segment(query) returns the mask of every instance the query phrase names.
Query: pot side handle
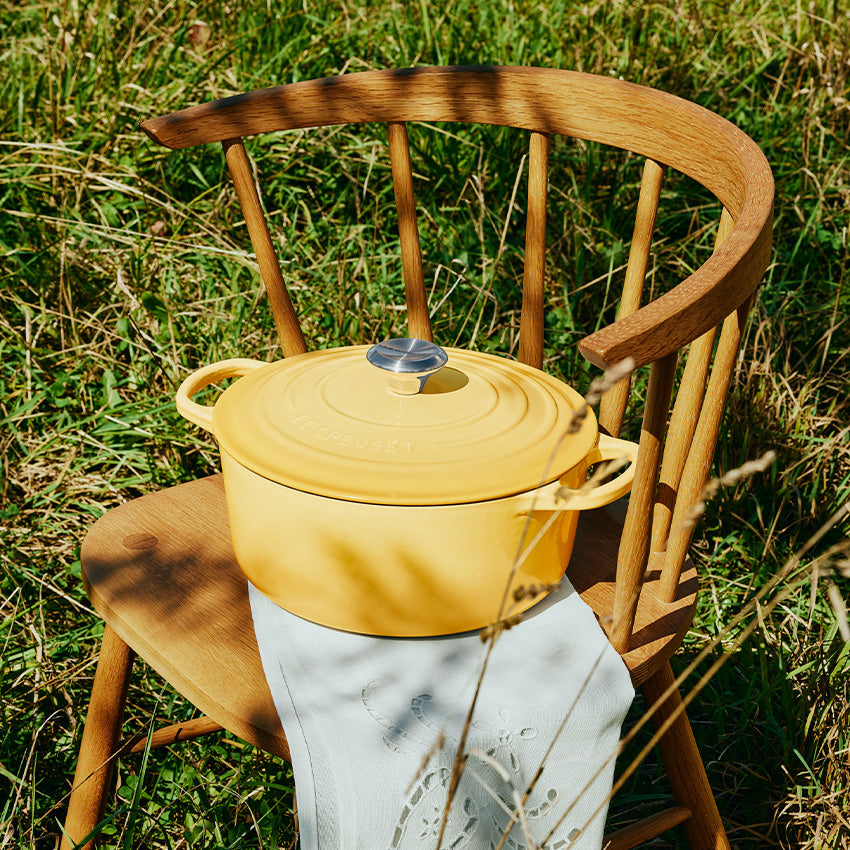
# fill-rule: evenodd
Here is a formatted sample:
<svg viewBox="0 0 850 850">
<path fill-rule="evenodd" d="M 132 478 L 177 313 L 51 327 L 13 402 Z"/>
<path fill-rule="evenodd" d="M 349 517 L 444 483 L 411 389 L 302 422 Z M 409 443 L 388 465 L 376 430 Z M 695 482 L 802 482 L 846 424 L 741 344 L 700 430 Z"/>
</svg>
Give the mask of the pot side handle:
<svg viewBox="0 0 850 850">
<path fill-rule="evenodd" d="M 178 389 L 175 400 L 178 411 L 183 417 L 213 434 L 213 405 L 202 405 L 193 401 L 193 396 L 207 386 L 227 378 L 242 376 L 270 364 L 265 362 L 246 358 L 235 358 L 209 364 L 193 372 L 183 381 Z"/>
<path fill-rule="evenodd" d="M 534 500 L 528 504 L 528 509 L 539 511 L 568 510 L 583 510 L 602 507 L 630 493 L 635 473 L 639 445 L 633 442 L 615 438 L 605 434 L 599 434 L 597 445 L 589 452 L 586 458 L 587 466 L 605 462 L 616 464 L 617 461 L 628 463 L 627 468 L 610 481 L 597 486 L 572 490 L 564 487 L 558 480 L 526 494 Z"/>
</svg>

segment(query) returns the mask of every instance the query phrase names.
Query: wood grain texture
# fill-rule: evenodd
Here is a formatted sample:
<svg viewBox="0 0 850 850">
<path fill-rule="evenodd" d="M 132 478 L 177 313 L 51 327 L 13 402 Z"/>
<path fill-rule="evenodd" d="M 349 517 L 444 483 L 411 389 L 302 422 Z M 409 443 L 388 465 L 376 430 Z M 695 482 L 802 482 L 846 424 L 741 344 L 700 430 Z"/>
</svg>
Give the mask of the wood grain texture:
<svg viewBox="0 0 850 850">
<path fill-rule="evenodd" d="M 628 651 L 632 637 L 632 627 L 636 607 L 649 558 L 652 512 L 656 491 L 661 452 L 667 420 L 677 358 L 675 352 L 652 364 L 639 446 L 639 452 L 628 510 L 618 554 L 617 579 L 617 598 L 615 602 L 612 641 L 615 649 L 622 654 Z M 664 597 L 666 601 L 672 601 L 671 597 Z"/>
<path fill-rule="evenodd" d="M 602 850 L 630 850 L 661 835 L 662 833 L 679 825 L 691 817 L 691 811 L 683 806 L 675 806 L 654 814 L 605 836 L 603 843 Z"/>
<path fill-rule="evenodd" d="M 246 581 L 234 560 L 221 477 L 215 476 L 144 496 L 109 512 L 95 524 L 84 541 L 81 552 L 83 579 L 90 599 L 101 617 L 177 690 L 213 720 L 253 744 L 288 759 L 288 747 L 263 674 L 249 607 Z"/>
<path fill-rule="evenodd" d="M 525 259 L 518 359 L 523 363 L 541 369 L 543 364 L 544 322 L 544 281 L 545 277 L 548 173 L 549 137 L 542 133 L 532 132 L 529 141 L 528 204 L 526 224 Z"/>
<path fill-rule="evenodd" d="M 204 104 L 144 122 L 141 128 L 159 143 L 175 148 L 272 131 L 359 122 L 452 121 L 506 125 L 542 133 L 582 138 L 629 150 L 686 174 L 710 190 L 733 215 L 736 225 L 720 251 L 671 291 L 632 314 L 586 337 L 579 345 L 584 356 L 603 369 L 631 355 L 639 366 L 658 360 L 714 327 L 751 295 L 769 262 L 774 185 L 770 169 L 756 143 L 728 121 L 690 102 L 656 90 L 609 78 L 555 69 L 482 66 L 371 71 L 270 88 Z"/>
<path fill-rule="evenodd" d="M 675 503 L 683 471 L 691 448 L 693 436 L 702 406 L 705 390 L 705 384 L 711 360 L 716 331 L 712 329 L 691 344 L 680 385 L 673 408 L 664 449 L 658 488 L 653 507 L 651 550 L 661 552 L 665 549 Z"/>
<path fill-rule="evenodd" d="M 60 850 L 69 850 L 77 845 L 83 850 L 93 850 L 95 842 L 91 841 L 83 845 L 79 844 L 95 827 L 103 817 L 121 731 L 121 726 L 135 652 L 106 624 L 82 738 L 78 760 L 64 827 L 66 835 L 62 837 Z"/>
<path fill-rule="evenodd" d="M 646 571 L 639 589 L 630 644 L 627 651 L 621 654 L 629 670 L 635 687 L 642 684 L 672 656 L 691 624 L 695 608 L 698 585 L 696 569 L 689 560 L 673 602 L 665 603 L 657 597 L 663 559 L 650 555 Z M 627 508 L 626 502 L 620 501 L 605 508 L 582 512 L 573 554 L 566 574 L 576 590 L 593 611 L 609 638 L 613 637 L 614 608 L 617 589 L 617 560 Z"/>
<path fill-rule="evenodd" d="M 284 356 L 290 356 L 303 353 L 307 350 L 303 334 L 282 276 L 281 269 L 272 242 L 249 161 L 241 139 L 228 139 L 223 142 L 226 161 L 234 183 L 268 297 Z"/>
<path fill-rule="evenodd" d="M 684 562 L 693 532 L 692 513 L 708 477 L 735 363 L 749 307 L 748 302 L 731 314 L 723 324 L 712 368 L 690 451 L 686 460 L 676 498 L 666 550 L 660 591 L 663 599 L 672 599 L 678 585 L 678 570 Z"/>
<path fill-rule="evenodd" d="M 677 803 L 691 811 L 692 816 L 683 823 L 691 850 L 731 850 L 705 771 L 699 751 L 678 690 L 674 690 L 652 717 L 656 730 L 671 721 L 668 730 L 659 741 L 658 748 Z M 642 687 L 648 707 L 660 702 L 663 696 L 676 680 L 669 663 L 663 665 Z"/>
<path fill-rule="evenodd" d="M 426 122 L 443 121 L 510 126 L 537 132 L 583 138 L 630 150 L 687 174 L 713 191 L 737 218 L 746 202 L 746 178 L 748 157 L 763 158 L 754 143 L 730 122 L 693 103 L 654 89 L 602 76 L 554 69 L 494 66 L 458 66 L 369 71 L 290 84 L 241 94 L 142 122 L 141 129 L 157 142 L 173 149 L 274 131 L 365 122 Z"/>
<path fill-rule="evenodd" d="M 717 233 L 715 239 L 715 252 L 724 244 L 733 231 L 735 223 L 733 216 L 725 206 L 722 210 Z"/>
<path fill-rule="evenodd" d="M 429 341 L 433 340 L 424 284 L 421 249 L 419 237 L 407 130 L 405 124 L 391 121 L 388 126 L 388 141 L 397 211 L 408 322 L 408 333 L 410 337 Z"/>
<path fill-rule="evenodd" d="M 203 736 L 223 731 L 225 727 L 205 716 L 180 723 L 170 725 L 156 729 L 149 736 L 140 734 L 121 744 L 120 749 L 122 753 L 134 754 L 144 751 L 150 742 L 150 748 L 154 749 Z"/>
<path fill-rule="evenodd" d="M 633 233 L 617 317 L 618 321 L 638 311 L 641 303 L 646 273 L 651 249 L 652 239 L 665 169 L 653 160 L 647 160 L 644 165 Z M 631 383 L 630 378 L 624 378 L 603 395 L 600 403 L 599 426 L 607 433 L 613 436 L 619 435 L 628 400 Z"/>
</svg>

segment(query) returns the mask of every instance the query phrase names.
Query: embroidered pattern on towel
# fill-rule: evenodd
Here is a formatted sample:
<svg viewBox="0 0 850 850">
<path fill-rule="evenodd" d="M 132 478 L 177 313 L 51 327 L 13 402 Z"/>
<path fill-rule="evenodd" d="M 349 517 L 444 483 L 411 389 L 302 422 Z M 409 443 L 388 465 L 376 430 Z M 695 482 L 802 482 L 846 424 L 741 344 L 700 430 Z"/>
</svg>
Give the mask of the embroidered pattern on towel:
<svg viewBox="0 0 850 850">
<path fill-rule="evenodd" d="M 444 846 L 453 850 L 469 846 L 470 841 L 477 836 L 490 848 L 496 848 L 509 822 L 514 805 L 512 795 L 505 793 L 504 783 L 488 768 L 492 776 L 481 776 L 481 766 L 470 767 L 470 781 L 462 781 L 460 787 L 466 791 L 455 803 L 447 821 Z M 401 809 L 388 850 L 397 850 L 437 842 L 452 771 L 453 747 L 443 749 L 437 757 L 442 766 L 426 768 L 416 780 Z M 521 764 L 530 764 L 527 742 L 538 738 L 538 730 L 532 726 L 512 722 L 511 708 L 503 707 L 496 712 L 500 722 L 497 726 L 477 719 L 471 723 L 470 744 L 475 751 L 477 745 L 510 773 L 510 788 L 524 793 L 530 779 L 522 773 Z M 382 713 L 379 706 L 382 682 L 373 679 L 362 690 L 362 702 L 366 711 L 382 730 L 382 741 L 390 752 L 419 756 L 430 749 L 441 730 L 436 721 L 428 717 L 427 709 L 433 706 L 435 696 L 425 692 L 410 700 L 409 713 L 416 723 L 405 729 Z M 557 789 L 549 787 L 533 793 L 525 805 L 525 822 L 532 823 L 547 813 L 559 800 Z M 518 843 L 510 836 L 503 846 L 508 850 L 525 848 L 525 842 Z M 496 818 L 491 804 L 496 797 L 502 817 Z M 565 841 L 545 846 L 553 850 L 566 845 Z M 575 830 L 572 838 L 577 838 L 579 830 Z"/>
</svg>

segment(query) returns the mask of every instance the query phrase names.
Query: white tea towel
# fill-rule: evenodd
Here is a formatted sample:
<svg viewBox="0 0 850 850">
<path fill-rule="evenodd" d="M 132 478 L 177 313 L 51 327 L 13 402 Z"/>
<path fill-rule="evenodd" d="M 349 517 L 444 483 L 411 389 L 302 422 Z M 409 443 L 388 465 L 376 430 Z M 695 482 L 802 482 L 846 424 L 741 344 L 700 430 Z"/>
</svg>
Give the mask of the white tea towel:
<svg viewBox="0 0 850 850">
<path fill-rule="evenodd" d="M 342 632 L 309 622 L 280 608 L 250 586 L 251 607 L 264 670 L 291 749 L 298 805 L 301 850 L 435 850 L 455 755 L 487 649 L 476 632 L 430 638 L 385 638 Z M 466 744 L 469 756 L 449 814 L 440 850 L 490 850 L 497 847 L 515 809 L 514 800 L 523 796 L 545 757 L 545 766 L 504 846 L 508 850 L 541 844 L 567 811 L 545 848 L 600 849 L 620 729 L 634 695 L 628 671 L 587 606 L 564 577 L 559 588 L 525 614 L 523 622 L 498 637 L 483 678 Z M 442 731 L 446 742 L 421 765 Z"/>
</svg>

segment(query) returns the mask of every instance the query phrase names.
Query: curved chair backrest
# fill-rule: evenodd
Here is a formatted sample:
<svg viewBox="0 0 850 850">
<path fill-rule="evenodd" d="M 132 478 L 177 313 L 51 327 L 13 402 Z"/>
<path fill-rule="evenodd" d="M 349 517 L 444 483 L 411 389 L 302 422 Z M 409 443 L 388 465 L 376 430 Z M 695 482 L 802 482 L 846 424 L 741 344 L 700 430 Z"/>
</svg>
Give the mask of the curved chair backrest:
<svg viewBox="0 0 850 850">
<path fill-rule="evenodd" d="M 748 136 L 719 116 L 675 96 L 617 80 L 561 70 L 486 66 L 372 71 L 269 88 L 212 102 L 144 122 L 141 127 L 155 141 L 174 149 L 221 141 L 235 184 L 286 357 L 306 351 L 306 344 L 276 256 L 242 138 L 274 131 L 368 122 L 386 122 L 398 213 L 410 336 L 432 339 L 423 275 L 406 126 L 408 122 L 460 122 L 501 125 L 529 131 L 529 178 L 519 360 L 541 368 L 543 359 L 545 235 L 550 136 L 561 135 L 602 143 L 647 157 L 618 319 L 583 339 L 578 345 L 585 358 L 604 369 L 630 357 L 634 368 L 651 364 L 635 481 L 620 547 L 612 640 L 619 652 L 628 652 L 637 602 L 651 553 L 664 553 L 659 594 L 670 602 L 676 593 L 691 534 L 688 517 L 708 474 L 742 330 L 755 289 L 769 261 L 774 181 L 764 156 Z M 700 182 L 723 206 L 715 252 L 700 268 L 662 296 L 640 307 L 655 218 L 665 168 L 672 168 Z M 619 431 L 626 408 L 629 382 L 622 381 L 603 397 L 599 424 L 612 434 Z M 670 416 L 677 354 L 688 345 L 690 349 Z"/>
</svg>

